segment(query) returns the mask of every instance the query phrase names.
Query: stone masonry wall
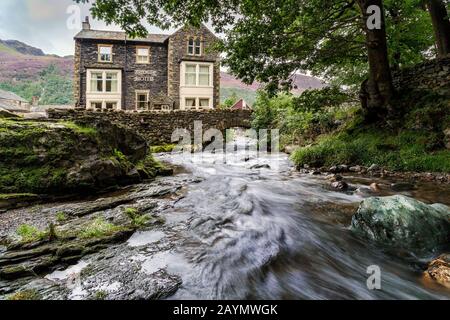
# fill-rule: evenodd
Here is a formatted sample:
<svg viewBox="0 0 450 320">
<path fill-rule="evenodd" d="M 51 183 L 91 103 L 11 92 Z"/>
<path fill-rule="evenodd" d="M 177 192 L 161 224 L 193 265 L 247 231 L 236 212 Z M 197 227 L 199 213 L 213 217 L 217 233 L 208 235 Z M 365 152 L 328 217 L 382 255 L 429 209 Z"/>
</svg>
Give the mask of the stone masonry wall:
<svg viewBox="0 0 450 320">
<path fill-rule="evenodd" d="M 410 68 L 407 68 L 394 73 L 393 76 L 394 85 L 397 90 L 407 91 L 414 90 L 423 90 L 432 91 L 450 97 L 450 55 L 448 57 L 436 60 L 428 61 Z"/>
<path fill-rule="evenodd" d="M 214 68 L 213 80 L 214 90 L 213 105 L 216 109 L 220 102 L 220 54 L 212 50 L 212 45 L 217 41 L 216 37 L 206 26 L 202 25 L 199 29 L 187 26 L 179 30 L 170 36 L 168 48 L 168 95 L 175 100 L 175 108 L 179 110 L 180 98 L 180 83 L 181 61 L 187 61 L 214 62 Z M 189 37 L 200 38 L 202 45 L 202 51 L 200 56 L 187 55 L 188 43 Z"/>
<path fill-rule="evenodd" d="M 76 101 L 79 101 L 78 107 L 86 108 L 86 91 L 87 69 L 118 69 L 122 70 L 122 99 L 123 103 L 122 108 L 132 111 L 135 107 L 136 90 L 149 90 L 151 95 L 157 95 L 162 93 L 167 96 L 167 45 L 156 43 L 145 43 L 145 45 L 150 47 L 150 64 L 136 64 L 136 46 L 140 46 L 144 44 L 129 42 L 126 44 L 122 42 L 103 40 L 77 40 L 75 46 L 75 79 L 74 83 L 75 89 Z M 113 45 L 113 61 L 110 63 L 104 63 L 98 62 L 98 44 Z M 143 78 L 138 76 L 136 71 L 145 72 L 151 72 L 150 79 L 140 80 Z"/>
<path fill-rule="evenodd" d="M 141 112 L 143 113 L 118 111 L 106 112 L 99 112 L 84 110 L 57 110 L 53 109 L 48 111 L 48 115 L 49 119 L 75 121 L 88 124 L 98 121 L 107 121 L 124 125 L 135 130 L 144 137 L 152 145 L 159 145 L 171 143 L 172 134 L 175 129 L 185 129 L 189 130 L 193 138 L 194 121 L 202 121 L 203 131 L 213 128 L 223 131 L 228 128 L 237 127 L 241 127 L 250 128 L 252 111 L 246 110 L 221 110 L 199 111 L 187 111 L 177 110 L 169 112 Z"/>
</svg>

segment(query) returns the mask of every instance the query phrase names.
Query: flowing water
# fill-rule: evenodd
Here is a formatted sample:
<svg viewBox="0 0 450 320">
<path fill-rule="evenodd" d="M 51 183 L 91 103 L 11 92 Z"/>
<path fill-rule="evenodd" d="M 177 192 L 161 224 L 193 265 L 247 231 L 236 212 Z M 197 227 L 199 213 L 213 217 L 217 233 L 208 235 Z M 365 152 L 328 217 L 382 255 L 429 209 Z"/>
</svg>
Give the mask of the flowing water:
<svg viewBox="0 0 450 320">
<path fill-rule="evenodd" d="M 353 181 L 360 191 L 347 194 L 326 189 L 327 181 L 323 176 L 312 176 L 298 173 L 293 168 L 285 154 L 264 155 L 259 157 L 248 153 L 240 143 L 234 157 L 224 164 L 222 153 L 208 153 L 197 159 L 179 154 L 158 155 L 161 160 L 180 165 L 184 168 L 180 175 L 198 177 L 201 182 L 189 185 L 184 197 L 163 213 L 171 230 L 172 237 L 181 240 L 175 249 L 161 254 L 147 263 L 148 267 L 167 267 L 169 271 L 181 276 L 183 283 L 171 299 L 442 299 L 450 298 L 449 291 L 422 279 L 423 266 L 434 256 L 418 257 L 404 253 L 394 254 L 354 236 L 349 229 L 351 218 L 361 200 L 371 194 L 366 190 L 370 180 L 357 179 Z M 433 193 L 427 192 L 427 185 L 412 193 L 404 193 L 420 199 L 448 203 L 448 186 L 440 190 L 435 186 Z M 369 290 L 366 283 L 368 277 L 367 268 L 374 265 L 379 266 L 381 273 L 381 290 Z M 271 168 L 250 169 L 255 164 L 268 164 Z"/>
<path fill-rule="evenodd" d="M 360 239 L 349 230 L 351 219 L 362 199 L 374 195 L 367 186 L 375 180 L 380 183 L 393 182 L 382 179 L 358 177 L 345 177 L 358 191 L 346 193 L 333 191 L 328 187 L 330 183 L 324 175 L 301 174 L 293 168 L 285 153 L 259 154 L 245 150 L 246 140 L 239 137 L 231 150 L 238 150 L 228 154 L 225 164 L 223 152 L 196 154 L 171 153 L 156 155 L 161 160 L 172 164 L 177 168 L 175 176 L 162 178 L 109 195 L 107 199 L 87 200 L 58 204 L 49 204 L 39 208 L 40 215 L 38 221 L 45 220 L 61 211 L 79 212 L 96 204 L 100 211 L 83 219 L 94 219 L 98 214 L 107 219 L 117 219 L 129 204 L 108 209 L 98 203 L 132 197 L 134 206 L 150 210 L 165 222 L 136 232 L 126 241 L 84 257 L 76 264 L 64 270 L 57 270 L 41 279 L 24 280 L 26 288 L 38 288 L 46 298 L 85 299 L 95 297 L 100 292 L 108 299 L 145 299 L 167 297 L 173 299 L 450 299 L 450 291 L 425 279 L 422 275 L 427 263 L 441 252 L 431 252 L 424 256 L 417 256 L 409 252 L 395 252 Z M 450 186 L 431 184 L 419 184 L 416 190 L 402 193 L 429 203 L 441 202 L 450 205 Z M 381 273 L 381 290 L 369 290 L 367 269 L 377 265 Z M 4 213 L 4 220 L 27 216 L 32 220 L 36 217 L 35 211 L 16 213 Z M 9 290 L 11 283 L 0 281 L 0 290 Z M 380 195 L 390 195 L 393 191 L 385 191 Z"/>
</svg>

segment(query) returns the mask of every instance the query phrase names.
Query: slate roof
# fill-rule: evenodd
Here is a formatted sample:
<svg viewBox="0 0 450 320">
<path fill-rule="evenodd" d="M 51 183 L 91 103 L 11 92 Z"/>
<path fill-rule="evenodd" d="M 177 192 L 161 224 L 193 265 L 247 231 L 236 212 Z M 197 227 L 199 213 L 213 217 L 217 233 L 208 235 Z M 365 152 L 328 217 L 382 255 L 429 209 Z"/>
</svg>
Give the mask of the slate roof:
<svg viewBox="0 0 450 320">
<path fill-rule="evenodd" d="M 3 100 L 9 100 L 20 101 L 25 103 L 29 102 L 28 101 L 14 93 L 7 91 L 1 90 L 0 88 L 0 101 Z"/>
<path fill-rule="evenodd" d="M 112 31 L 90 30 L 81 30 L 75 37 L 75 39 L 83 39 L 106 40 L 128 41 L 139 42 L 143 42 L 164 43 L 171 35 L 161 34 L 149 34 L 144 38 L 134 38 L 127 37 L 125 32 Z"/>
</svg>

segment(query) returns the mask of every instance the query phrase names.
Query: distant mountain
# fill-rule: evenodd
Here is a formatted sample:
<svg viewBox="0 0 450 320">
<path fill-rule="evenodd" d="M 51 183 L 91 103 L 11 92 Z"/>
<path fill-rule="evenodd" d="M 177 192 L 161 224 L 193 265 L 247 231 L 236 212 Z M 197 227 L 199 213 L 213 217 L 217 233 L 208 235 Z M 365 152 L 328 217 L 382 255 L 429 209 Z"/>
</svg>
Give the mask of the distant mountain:
<svg viewBox="0 0 450 320">
<path fill-rule="evenodd" d="M 33 95 L 42 96 L 48 94 L 47 87 L 51 81 L 51 87 L 55 87 L 55 82 L 59 79 L 63 82 L 62 87 L 66 88 L 61 92 L 61 96 L 57 97 L 57 92 L 52 94 L 52 98 L 45 97 L 40 100 L 40 103 L 46 103 L 50 104 L 55 103 L 60 104 L 64 101 L 70 101 L 72 96 L 70 87 L 67 83 L 73 80 L 73 56 L 60 57 L 55 55 L 46 55 L 41 49 L 33 47 L 19 41 L 13 40 L 0 40 L 0 88 L 15 92 L 30 101 Z M 221 100 L 223 101 L 233 94 L 240 98 L 244 98 L 248 103 L 253 104 L 255 100 L 257 90 L 262 86 L 258 82 L 249 86 L 227 73 L 221 71 Z M 324 86 L 323 82 L 317 78 L 298 74 L 295 79 L 293 93 L 297 95 L 307 89 L 320 88 Z"/>
<path fill-rule="evenodd" d="M 0 45 L 2 45 L 8 48 L 16 51 L 21 54 L 25 55 L 38 56 L 45 56 L 45 54 L 41 49 L 30 46 L 22 42 L 15 40 L 1 40 L 0 38 Z"/>
<path fill-rule="evenodd" d="M 293 94 L 299 94 L 308 89 L 316 89 L 324 87 L 325 83 L 318 78 L 300 74 L 297 74 L 293 82 Z M 261 86 L 261 84 L 256 82 L 249 86 L 243 83 L 238 79 L 227 73 L 221 71 L 221 87 L 230 88 L 238 88 L 253 91 L 257 91 Z"/>
</svg>

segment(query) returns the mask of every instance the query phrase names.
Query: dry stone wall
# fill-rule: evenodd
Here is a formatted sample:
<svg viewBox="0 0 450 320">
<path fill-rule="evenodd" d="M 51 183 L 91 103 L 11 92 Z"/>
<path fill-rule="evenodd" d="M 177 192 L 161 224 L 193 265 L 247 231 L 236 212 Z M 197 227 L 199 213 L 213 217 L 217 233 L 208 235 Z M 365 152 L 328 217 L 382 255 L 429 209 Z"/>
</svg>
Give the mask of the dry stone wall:
<svg viewBox="0 0 450 320">
<path fill-rule="evenodd" d="M 101 121 L 109 121 L 113 123 L 123 125 L 133 129 L 147 139 L 150 145 L 159 145 L 171 143 L 172 133 L 177 129 L 185 129 L 189 130 L 193 138 L 194 121 L 201 121 L 203 132 L 211 128 L 215 128 L 221 131 L 229 128 L 238 127 L 250 128 L 251 124 L 251 110 L 221 110 L 199 111 L 187 111 L 177 110 L 169 112 L 145 112 L 141 113 L 133 112 L 98 112 L 83 110 L 57 110 L 53 109 L 48 111 L 48 115 L 49 119 L 75 121 L 78 123 L 91 124 Z"/>
</svg>

